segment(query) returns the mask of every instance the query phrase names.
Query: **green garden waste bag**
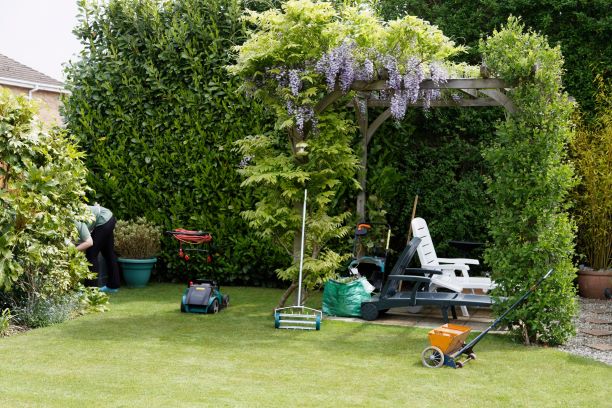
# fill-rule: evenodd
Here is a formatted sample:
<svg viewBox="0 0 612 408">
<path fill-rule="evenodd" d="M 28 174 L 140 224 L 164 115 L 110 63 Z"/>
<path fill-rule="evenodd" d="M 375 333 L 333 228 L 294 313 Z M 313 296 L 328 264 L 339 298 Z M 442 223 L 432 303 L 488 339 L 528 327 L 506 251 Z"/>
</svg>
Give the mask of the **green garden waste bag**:
<svg viewBox="0 0 612 408">
<path fill-rule="evenodd" d="M 327 315 L 349 317 L 361 317 L 361 303 L 370 300 L 371 296 L 365 288 L 370 283 L 364 277 L 345 283 L 333 280 L 329 280 L 324 287 L 322 312 Z"/>
</svg>

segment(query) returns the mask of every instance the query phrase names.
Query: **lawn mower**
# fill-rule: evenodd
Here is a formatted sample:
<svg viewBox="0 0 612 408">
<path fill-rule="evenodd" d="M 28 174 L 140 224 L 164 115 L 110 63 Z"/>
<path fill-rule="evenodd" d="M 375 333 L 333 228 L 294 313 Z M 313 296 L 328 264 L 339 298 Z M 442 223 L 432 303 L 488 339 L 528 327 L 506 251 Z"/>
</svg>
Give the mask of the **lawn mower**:
<svg viewBox="0 0 612 408">
<path fill-rule="evenodd" d="M 229 295 L 223 295 L 217 282 L 213 280 L 205 279 L 192 279 L 188 283 L 181 300 L 180 311 L 184 313 L 218 313 L 220 310 L 229 306 Z M 165 233 L 179 241 L 179 249 L 178 256 L 188 263 L 191 259 L 188 252 L 203 252 L 207 255 L 206 258 L 207 263 L 212 263 L 212 257 L 210 249 L 212 242 L 212 236 L 209 232 L 188 230 L 182 229 L 176 229 Z M 204 245 L 204 248 L 195 248 L 194 245 Z"/>
</svg>

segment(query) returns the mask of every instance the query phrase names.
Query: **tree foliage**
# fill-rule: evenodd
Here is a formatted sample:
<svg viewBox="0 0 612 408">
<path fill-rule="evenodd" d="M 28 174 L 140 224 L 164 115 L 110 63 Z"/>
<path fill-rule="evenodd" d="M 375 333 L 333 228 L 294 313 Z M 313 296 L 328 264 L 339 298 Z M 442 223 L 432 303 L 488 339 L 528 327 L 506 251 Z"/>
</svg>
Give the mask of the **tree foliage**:
<svg viewBox="0 0 612 408">
<path fill-rule="evenodd" d="M 511 313 L 509 320 L 517 332 L 527 343 L 536 341 L 553 344 L 562 343 L 573 331 L 572 318 L 575 311 L 575 290 L 572 284 L 576 272 L 572 264 L 574 227 L 567 214 L 567 195 L 574 182 L 572 168 L 567 162 L 567 145 L 572 136 L 571 119 L 572 105 L 561 87 L 562 65 L 563 61 L 559 47 L 549 47 L 546 38 L 531 31 L 525 32 L 522 23 L 517 18 L 510 18 L 506 26 L 480 43 L 485 63 L 496 74 L 515 85 L 509 93 L 518 111 L 498 125 L 495 141 L 484 152 L 491 171 L 487 189 L 495 205 L 490 221 L 491 245 L 485 252 L 485 259 L 492 267 L 497 293 L 506 296 L 516 295 L 525 290 L 527 282 L 533 282 L 551 268 L 556 271 L 527 304 Z M 503 310 L 509 303 L 501 302 L 496 305 L 496 310 Z"/>
</svg>

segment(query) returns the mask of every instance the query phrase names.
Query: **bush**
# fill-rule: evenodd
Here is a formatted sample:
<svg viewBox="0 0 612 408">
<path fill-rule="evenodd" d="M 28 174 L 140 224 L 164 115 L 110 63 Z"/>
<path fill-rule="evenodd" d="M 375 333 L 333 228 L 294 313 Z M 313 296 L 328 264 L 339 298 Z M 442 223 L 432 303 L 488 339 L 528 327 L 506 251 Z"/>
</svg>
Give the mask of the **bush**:
<svg viewBox="0 0 612 408">
<path fill-rule="evenodd" d="M 576 269 L 572 266 L 574 227 L 567 214 L 569 189 L 574 185 L 572 169 L 567 160 L 567 145 L 572 136 L 570 116 L 572 111 L 572 105 L 561 87 L 562 64 L 563 60 L 558 47 L 550 47 L 545 38 L 533 32 L 524 32 L 524 27 L 516 18 L 510 18 L 506 26 L 481 43 L 482 56 L 493 73 L 516 85 L 509 93 L 517 111 L 497 126 L 497 137 L 486 150 L 484 156 L 491 169 L 488 191 L 494 203 L 494 209 L 489 224 L 493 243 L 485 250 L 485 259 L 492 268 L 492 277 L 498 285 L 494 294 L 512 297 L 523 292 L 552 267 L 555 272 L 526 303 L 508 315 L 508 322 L 513 328 L 513 332 L 526 343 L 537 342 L 552 344 L 563 343 L 574 331 L 572 318 L 576 310 L 574 281 Z M 495 303 L 494 309 L 498 314 L 507 308 L 509 300 Z"/>
<path fill-rule="evenodd" d="M 48 297 L 43 297 L 33 294 L 25 298 L 21 304 L 17 304 L 14 308 L 15 314 L 15 320 L 22 325 L 32 328 L 43 327 L 63 322 L 78 314 L 80 310 L 80 304 L 78 296 L 76 292 Z"/>
<path fill-rule="evenodd" d="M 129 221 L 119 220 L 116 225 L 115 230 L 115 249 L 118 255 L 124 258 L 141 259 L 152 258 L 159 254 L 160 250 L 160 238 L 161 234 L 159 228 L 142 217 L 138 217 L 135 221 Z"/>
<path fill-rule="evenodd" d="M 48 133 L 41 131 L 39 126 L 34 120 L 35 107 L 23 97 L 14 97 L 5 90 L 0 90 L 0 233 L 0 293 L 4 292 L 3 300 L 22 307 L 12 309 L 22 321 L 31 321 L 25 313 L 37 313 L 41 302 L 63 303 L 52 299 L 62 299 L 66 296 L 71 297 L 79 286 L 79 282 L 90 274 L 85 256 L 74 247 L 77 236 L 74 220 L 82 219 L 88 211 L 83 201 L 87 189 L 84 180 L 87 171 L 81 161 L 82 156 L 73 140 L 57 128 Z M 32 317 L 39 325 L 50 319 Z"/>
</svg>

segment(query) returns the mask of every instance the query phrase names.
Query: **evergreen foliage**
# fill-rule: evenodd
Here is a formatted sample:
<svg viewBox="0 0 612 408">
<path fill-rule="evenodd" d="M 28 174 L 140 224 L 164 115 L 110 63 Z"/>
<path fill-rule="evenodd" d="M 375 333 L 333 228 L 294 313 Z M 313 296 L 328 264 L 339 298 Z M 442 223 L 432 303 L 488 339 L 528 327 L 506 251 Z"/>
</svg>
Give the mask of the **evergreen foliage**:
<svg viewBox="0 0 612 408">
<path fill-rule="evenodd" d="M 180 0 L 169 2 L 150 0 L 112 0 L 103 5 L 80 0 L 81 21 L 75 32 L 84 47 L 80 60 L 67 69 L 67 85 L 72 94 L 66 102 L 64 113 L 69 131 L 77 137 L 87 152 L 88 182 L 95 192 L 95 199 L 112 210 L 121 219 L 131 219 L 142 216 L 166 229 L 182 228 L 208 231 L 213 235 L 217 251 L 215 270 L 208 270 L 205 262 L 192 261 L 187 270 L 176 254 L 176 242 L 166 236 L 161 257 L 167 265 L 167 271 L 160 270 L 159 279 L 180 279 L 200 275 L 233 284 L 274 285 L 276 280 L 273 270 L 284 263 L 275 246 L 255 235 L 240 216 L 240 211 L 252 208 L 254 189 L 240 189 L 241 178 L 237 172 L 241 158 L 234 149 L 233 143 L 244 136 L 269 131 L 270 119 L 261 106 L 244 97 L 237 91 L 240 81 L 227 73 L 224 67 L 233 62 L 229 49 L 243 40 L 245 26 L 238 20 L 242 12 L 241 2 L 234 0 Z"/>
<path fill-rule="evenodd" d="M 576 269 L 572 266 L 574 227 L 567 213 L 567 194 L 574 183 L 572 167 L 567 163 L 567 145 L 572 136 L 571 119 L 572 105 L 561 87 L 562 65 L 563 61 L 559 47 L 549 47 L 546 38 L 531 31 L 526 32 L 518 19 L 509 18 L 507 25 L 481 43 L 483 58 L 489 68 L 496 74 L 515 85 L 509 93 L 518 111 L 498 125 L 495 140 L 484 154 L 491 170 L 488 186 L 488 191 L 494 203 L 494 210 L 489 223 L 492 242 L 485 252 L 485 258 L 493 271 L 492 277 L 497 284 L 496 293 L 505 296 L 517 295 L 551 268 L 555 271 L 526 305 L 512 312 L 508 318 L 514 330 L 526 343 L 537 342 L 556 344 L 564 342 L 573 331 L 572 318 L 575 312 L 575 289 L 572 284 Z M 494 307 L 498 312 L 505 309 L 509 302 L 500 302 Z"/>
</svg>

